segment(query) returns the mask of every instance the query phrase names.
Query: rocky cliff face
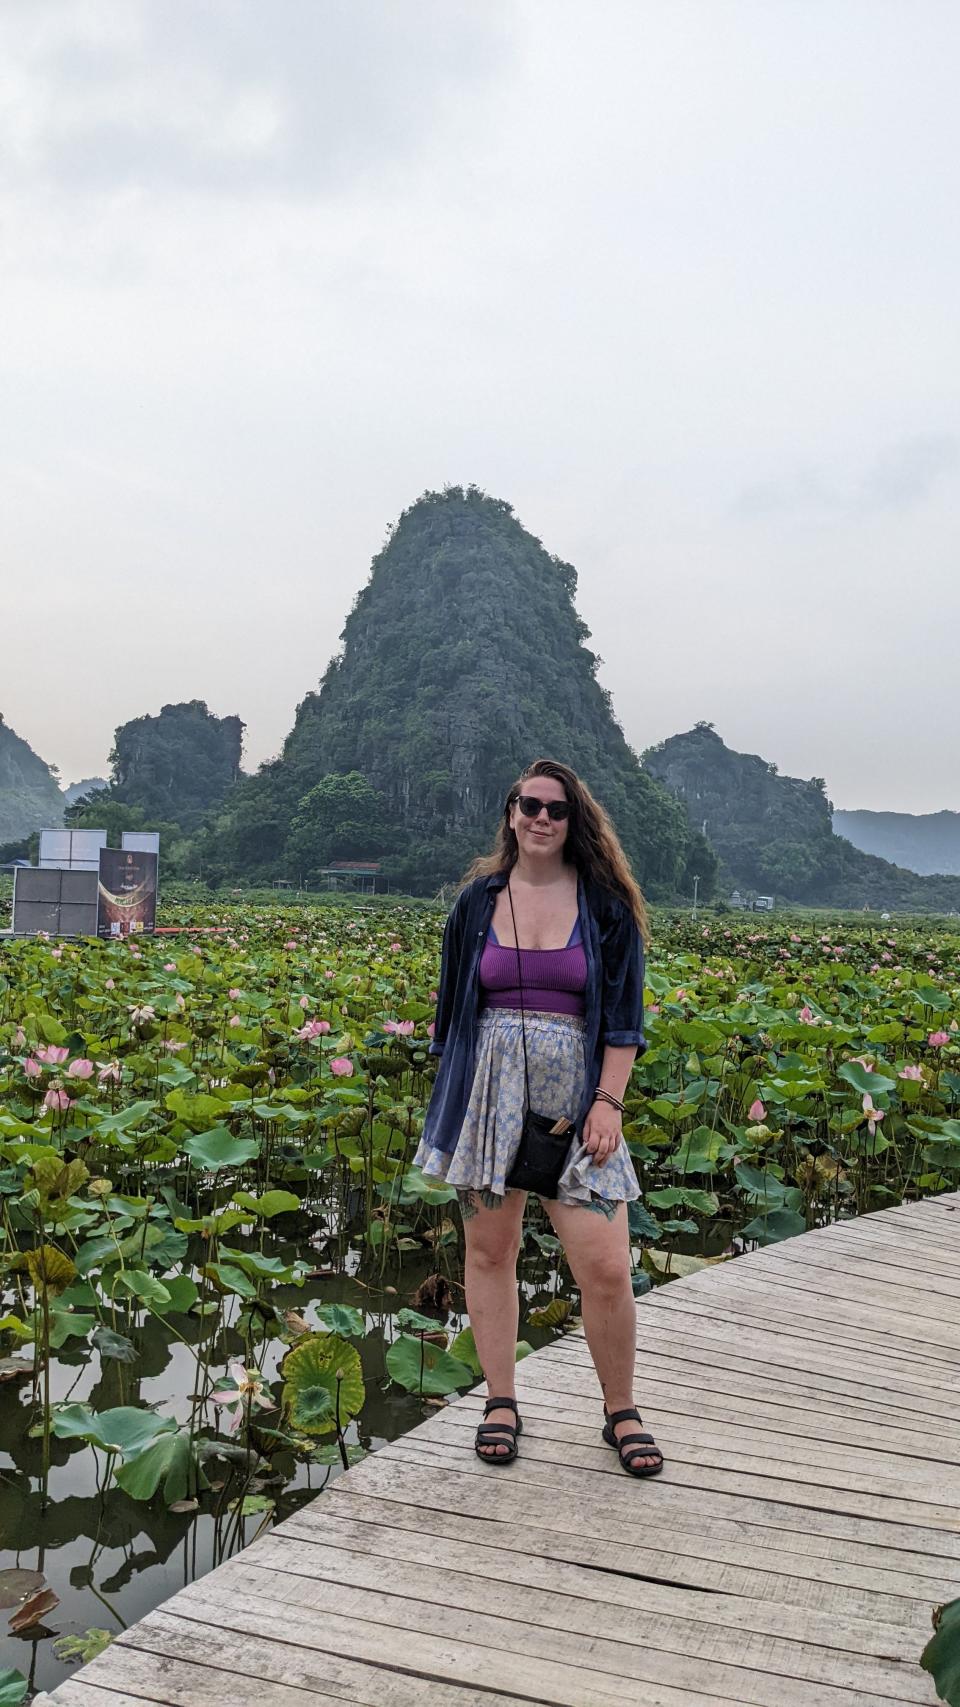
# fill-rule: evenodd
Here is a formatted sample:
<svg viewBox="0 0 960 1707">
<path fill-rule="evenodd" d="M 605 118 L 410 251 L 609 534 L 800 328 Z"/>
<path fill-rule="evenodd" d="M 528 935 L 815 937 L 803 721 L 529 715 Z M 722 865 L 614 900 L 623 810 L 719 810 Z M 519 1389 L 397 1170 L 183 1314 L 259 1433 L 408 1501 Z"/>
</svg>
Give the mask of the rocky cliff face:
<svg viewBox="0 0 960 1707">
<path fill-rule="evenodd" d="M 58 783 L 51 769 L 15 731 L 7 725 L 0 715 L 0 844 L 18 841 L 40 829 L 57 827 L 62 823 L 64 803 Z"/>
</svg>

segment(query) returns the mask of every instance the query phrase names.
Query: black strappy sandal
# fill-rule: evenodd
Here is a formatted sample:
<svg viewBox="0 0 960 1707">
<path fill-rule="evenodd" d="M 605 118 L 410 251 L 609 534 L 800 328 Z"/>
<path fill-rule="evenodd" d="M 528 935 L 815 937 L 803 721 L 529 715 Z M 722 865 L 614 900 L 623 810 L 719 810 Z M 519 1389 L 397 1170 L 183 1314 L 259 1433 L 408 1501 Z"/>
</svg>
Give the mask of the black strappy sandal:
<svg viewBox="0 0 960 1707">
<path fill-rule="evenodd" d="M 618 1438 L 615 1433 L 615 1425 L 630 1420 L 642 1423 L 642 1418 L 636 1408 L 632 1407 L 610 1414 L 604 1406 L 605 1423 L 602 1433 L 603 1440 L 617 1451 L 621 1465 L 628 1474 L 638 1478 L 658 1474 L 663 1468 L 663 1456 L 650 1433 L 634 1433 Z M 654 1457 L 659 1461 L 652 1465 L 636 1465 L 633 1460 Z"/>
<path fill-rule="evenodd" d="M 484 1419 L 495 1408 L 512 1408 L 517 1420 L 515 1426 L 500 1422 L 493 1424 L 482 1422 L 476 1430 L 475 1450 L 483 1462 L 495 1465 L 511 1464 L 518 1456 L 517 1439 L 523 1427 L 515 1398 L 488 1398 L 484 1408 Z M 501 1445 L 508 1447 L 506 1452 L 483 1450 L 484 1447 L 496 1447 Z"/>
</svg>

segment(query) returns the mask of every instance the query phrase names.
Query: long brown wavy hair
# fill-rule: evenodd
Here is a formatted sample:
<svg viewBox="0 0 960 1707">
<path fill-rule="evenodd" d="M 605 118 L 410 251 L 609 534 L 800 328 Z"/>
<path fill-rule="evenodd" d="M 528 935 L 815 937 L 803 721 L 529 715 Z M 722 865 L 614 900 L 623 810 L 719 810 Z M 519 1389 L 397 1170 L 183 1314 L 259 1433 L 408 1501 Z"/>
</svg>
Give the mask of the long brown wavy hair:
<svg viewBox="0 0 960 1707">
<path fill-rule="evenodd" d="M 575 865 L 580 874 L 619 896 L 629 906 L 645 944 L 649 946 L 650 932 L 647 910 L 641 890 L 634 877 L 609 815 L 573 770 L 564 764 L 548 759 L 536 759 L 508 790 L 492 851 L 473 860 L 461 883 L 461 888 L 474 879 L 510 871 L 518 858 L 517 838 L 509 823 L 510 809 L 527 782 L 536 777 L 550 777 L 562 783 L 571 810 L 563 854 L 565 862 Z"/>
</svg>

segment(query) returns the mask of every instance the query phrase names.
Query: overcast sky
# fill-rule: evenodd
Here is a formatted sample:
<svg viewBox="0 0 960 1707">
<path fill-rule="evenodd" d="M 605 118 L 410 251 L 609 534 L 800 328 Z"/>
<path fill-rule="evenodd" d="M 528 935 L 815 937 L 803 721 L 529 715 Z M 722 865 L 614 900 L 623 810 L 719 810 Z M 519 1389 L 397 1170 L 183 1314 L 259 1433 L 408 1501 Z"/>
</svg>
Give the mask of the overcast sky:
<svg viewBox="0 0 960 1707">
<path fill-rule="evenodd" d="M 626 736 L 637 750 L 706 717 L 730 745 L 774 759 L 785 774 L 822 775 L 837 806 L 926 810 L 960 806 L 956 759 L 960 565 L 960 220 L 960 9 L 948 0 L 254 0 L 0 0 L 0 547 L 4 581 L 0 712 L 68 781 L 103 770 L 116 723 L 192 696 L 246 720 L 248 765 L 278 750 L 300 697 L 318 681 L 389 522 L 425 488 L 472 481 L 513 503 L 522 522 L 580 572 L 579 604 Z"/>
</svg>

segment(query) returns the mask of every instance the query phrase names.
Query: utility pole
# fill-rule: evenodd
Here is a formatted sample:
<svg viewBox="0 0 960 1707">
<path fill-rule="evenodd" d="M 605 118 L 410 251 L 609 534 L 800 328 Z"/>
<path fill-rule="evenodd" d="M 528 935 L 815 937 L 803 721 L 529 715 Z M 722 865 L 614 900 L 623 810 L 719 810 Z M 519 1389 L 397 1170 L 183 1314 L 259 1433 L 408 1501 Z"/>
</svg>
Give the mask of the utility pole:
<svg viewBox="0 0 960 1707">
<path fill-rule="evenodd" d="M 699 884 L 699 875 L 695 874 L 693 878 L 694 890 L 692 917 L 695 921 L 697 917 L 698 886 Z"/>
</svg>

